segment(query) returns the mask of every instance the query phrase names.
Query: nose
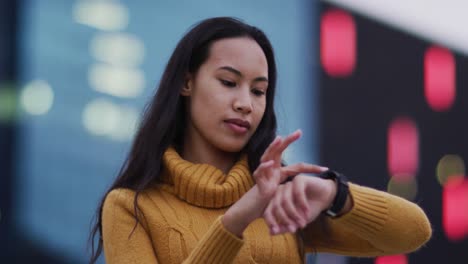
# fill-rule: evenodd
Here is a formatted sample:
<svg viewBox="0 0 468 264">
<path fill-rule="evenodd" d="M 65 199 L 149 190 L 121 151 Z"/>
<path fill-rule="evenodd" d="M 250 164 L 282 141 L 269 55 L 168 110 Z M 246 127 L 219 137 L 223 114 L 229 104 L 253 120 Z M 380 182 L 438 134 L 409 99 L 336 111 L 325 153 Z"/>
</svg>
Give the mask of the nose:
<svg viewBox="0 0 468 264">
<path fill-rule="evenodd" d="M 247 114 L 252 112 L 252 100 L 250 92 L 250 89 L 246 88 L 247 89 L 239 89 L 239 92 L 234 101 L 233 106 L 234 110 L 243 114 Z"/>
</svg>

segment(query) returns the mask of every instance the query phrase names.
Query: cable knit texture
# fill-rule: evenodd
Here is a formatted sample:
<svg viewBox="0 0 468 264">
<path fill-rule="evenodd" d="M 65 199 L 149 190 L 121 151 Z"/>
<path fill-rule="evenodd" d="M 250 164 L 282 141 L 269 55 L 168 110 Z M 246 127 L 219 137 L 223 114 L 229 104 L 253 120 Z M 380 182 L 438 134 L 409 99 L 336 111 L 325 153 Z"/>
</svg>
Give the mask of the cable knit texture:
<svg viewBox="0 0 468 264">
<path fill-rule="evenodd" d="M 339 218 L 331 219 L 324 217 L 325 221 L 314 222 L 296 234 L 287 234 L 270 236 L 268 228 L 263 219 L 258 219 L 249 225 L 241 239 L 229 232 L 223 227 L 221 219 L 226 210 L 254 185 L 245 155 L 240 159 L 227 174 L 210 165 L 204 164 L 194 164 L 182 159 L 172 147 L 164 153 L 163 162 L 162 183 L 156 184 L 139 195 L 138 202 L 140 223 L 135 226 L 134 198 L 135 192 L 128 189 L 114 189 L 107 195 L 102 214 L 102 225 L 104 248 L 106 263 L 277 263 L 303 263 L 300 243 L 304 243 L 306 251 L 329 252 L 353 256 L 375 256 L 410 252 L 416 250 L 431 237 L 431 227 L 424 212 L 415 204 L 390 194 L 350 183 L 350 191 L 354 204 L 352 210 Z"/>
</svg>

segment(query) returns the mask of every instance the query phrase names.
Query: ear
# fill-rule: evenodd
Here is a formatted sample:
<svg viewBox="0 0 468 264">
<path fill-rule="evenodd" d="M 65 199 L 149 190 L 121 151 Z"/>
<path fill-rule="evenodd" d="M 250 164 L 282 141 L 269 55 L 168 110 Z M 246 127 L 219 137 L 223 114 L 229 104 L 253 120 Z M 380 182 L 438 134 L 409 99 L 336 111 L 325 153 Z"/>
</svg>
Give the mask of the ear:
<svg viewBox="0 0 468 264">
<path fill-rule="evenodd" d="M 180 93 L 183 96 L 191 96 L 193 84 L 193 79 L 191 74 L 187 74 L 187 75 L 184 81 L 184 84 Z"/>
</svg>

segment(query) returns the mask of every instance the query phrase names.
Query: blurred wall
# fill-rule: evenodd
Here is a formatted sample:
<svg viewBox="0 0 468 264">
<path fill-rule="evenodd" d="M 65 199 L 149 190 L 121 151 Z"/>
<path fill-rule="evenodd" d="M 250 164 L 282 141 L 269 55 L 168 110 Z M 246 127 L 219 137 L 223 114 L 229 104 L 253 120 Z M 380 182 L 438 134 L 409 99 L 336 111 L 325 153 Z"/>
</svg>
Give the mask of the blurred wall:
<svg viewBox="0 0 468 264">
<path fill-rule="evenodd" d="M 10 188 L 14 182 L 13 173 L 14 175 L 13 154 L 15 151 L 16 128 L 14 120 L 15 114 L 15 95 L 16 87 L 15 82 L 17 73 L 15 57 L 16 49 L 17 3 L 13 1 L 2 1 L 0 4 L 0 249 L 0 259 L 6 258 L 7 253 L 10 248 L 11 241 L 9 240 L 10 228 L 12 221 L 13 202 L 12 197 L 14 191 Z"/>
<path fill-rule="evenodd" d="M 319 130 L 320 150 L 320 159 L 322 163 L 345 173 L 351 181 L 392 193 L 418 204 L 426 213 L 433 227 L 433 235 L 430 241 L 418 251 L 397 256 L 366 259 L 362 258 L 349 259 L 349 263 L 403 264 L 410 263 L 465 263 L 468 259 L 468 182 L 465 163 L 468 159 L 468 126 L 466 120 L 468 94 L 466 88 L 468 84 L 468 58 L 465 54 L 446 46 L 444 42 L 433 42 L 376 20 L 371 17 L 331 4 L 321 3 L 319 7 L 321 31 L 321 64 L 319 92 L 320 112 Z M 419 12 L 414 12 L 414 20 L 418 19 Z M 452 10 L 455 6 L 448 4 L 447 10 Z M 427 12 L 421 7 L 420 13 Z"/>
</svg>

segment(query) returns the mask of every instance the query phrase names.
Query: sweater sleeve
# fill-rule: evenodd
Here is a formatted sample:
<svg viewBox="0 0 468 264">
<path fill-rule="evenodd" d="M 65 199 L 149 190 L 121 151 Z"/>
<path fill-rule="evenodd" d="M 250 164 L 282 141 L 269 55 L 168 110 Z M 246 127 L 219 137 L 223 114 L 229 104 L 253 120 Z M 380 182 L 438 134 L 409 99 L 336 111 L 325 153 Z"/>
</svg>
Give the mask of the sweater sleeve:
<svg viewBox="0 0 468 264">
<path fill-rule="evenodd" d="M 399 197 L 388 193 L 350 183 L 350 194 L 354 204 L 352 209 L 346 214 L 334 219 L 323 217 L 321 221 L 316 221 L 308 225 L 301 233 L 307 251 L 318 251 L 358 257 L 368 257 L 408 253 L 417 250 L 429 240 L 432 234 L 431 225 L 424 211 L 417 205 Z"/>
<path fill-rule="evenodd" d="M 102 222 L 103 242 L 105 258 L 107 264 L 124 263 L 159 263 L 152 242 L 148 225 L 143 215 L 139 213 L 140 221 L 136 227 L 133 200 L 134 202 L 134 192 L 129 190 L 117 189 L 110 192 L 107 196 L 104 205 L 102 215 Z M 184 263 L 231 263 L 237 255 L 241 248 L 244 242 L 240 239 L 226 230 L 222 224 L 220 215 L 214 222 L 207 232 L 201 239 L 195 248 L 189 254 Z M 171 256 L 159 252 L 164 256 L 170 257 Z"/>
<path fill-rule="evenodd" d="M 217 218 L 217 219 L 205 235 L 204 235 L 199 243 L 184 262 L 185 263 L 198 263 L 202 264 L 207 263 L 232 263 L 243 245 L 243 241 L 225 229 L 221 221 L 222 216 Z"/>
</svg>

